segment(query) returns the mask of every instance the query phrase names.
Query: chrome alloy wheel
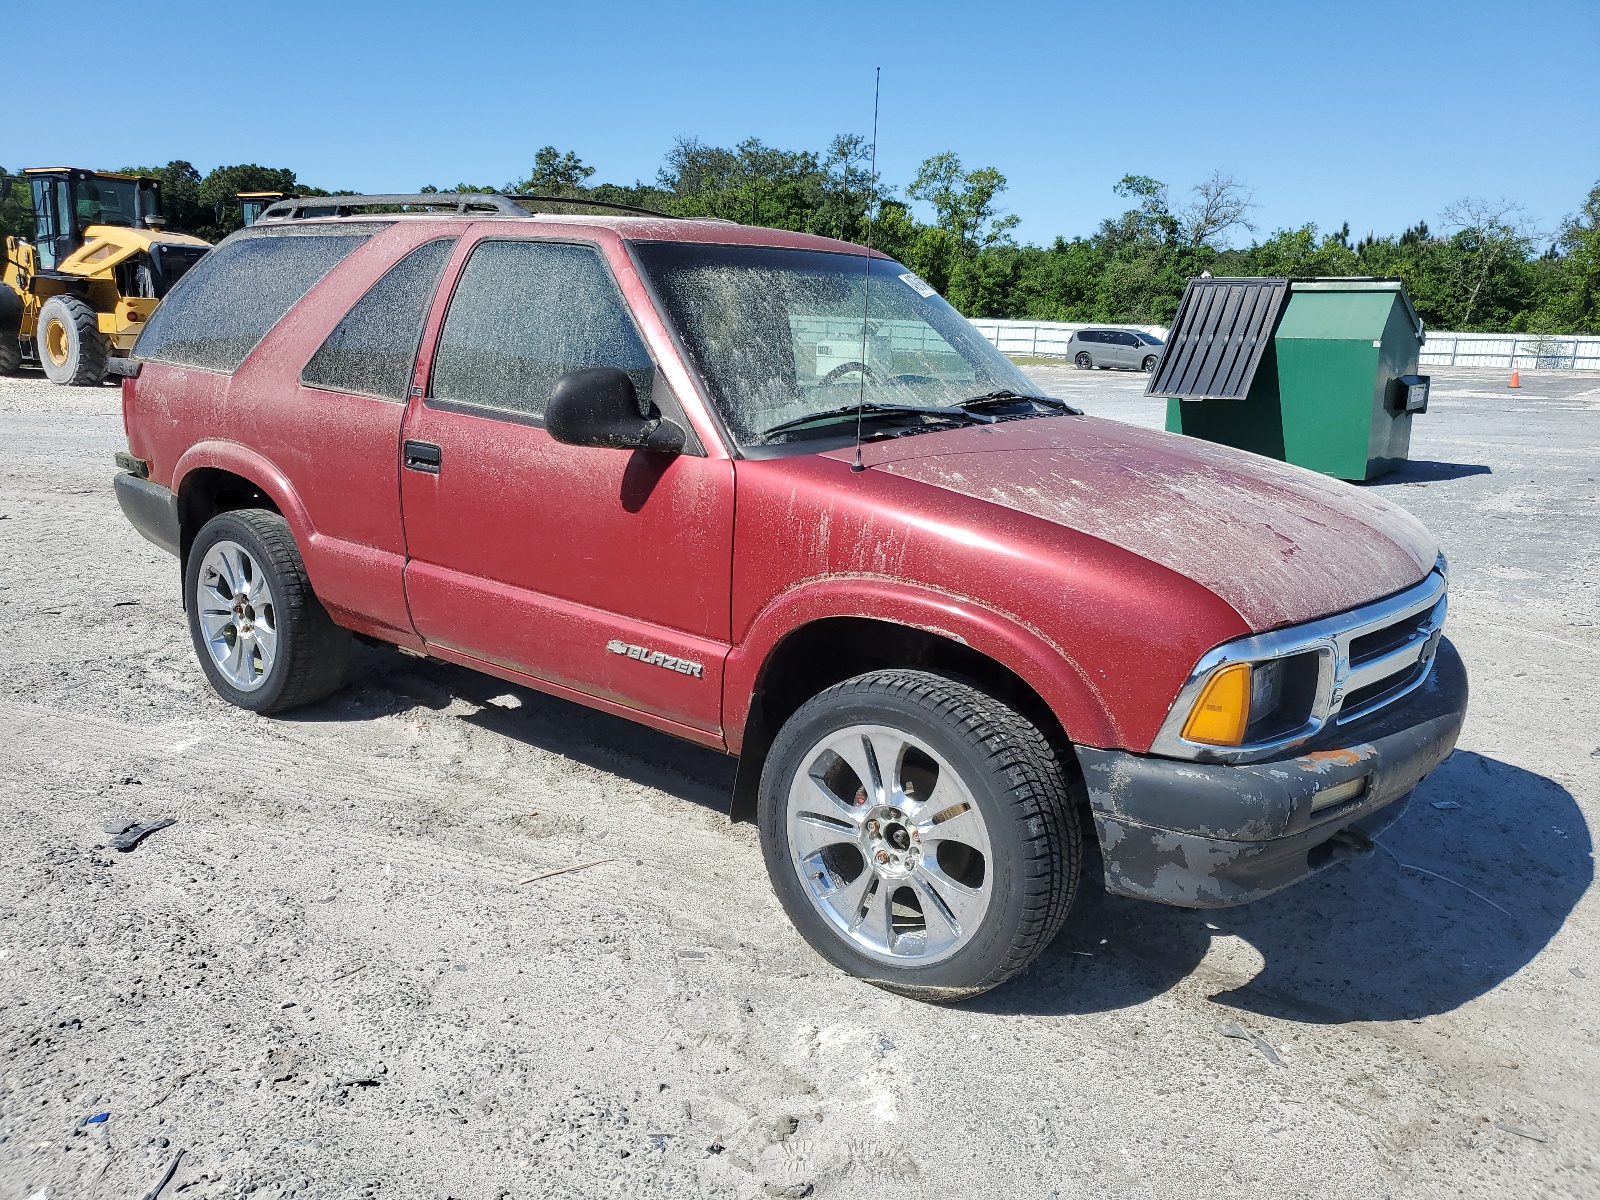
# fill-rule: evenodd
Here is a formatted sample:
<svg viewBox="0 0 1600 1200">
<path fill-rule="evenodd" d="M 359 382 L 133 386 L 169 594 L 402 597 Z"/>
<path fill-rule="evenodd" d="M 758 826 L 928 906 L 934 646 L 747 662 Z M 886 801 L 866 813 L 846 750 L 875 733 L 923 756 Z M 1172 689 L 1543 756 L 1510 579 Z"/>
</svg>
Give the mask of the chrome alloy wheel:
<svg viewBox="0 0 1600 1200">
<path fill-rule="evenodd" d="M 808 750 L 789 788 L 787 830 L 791 861 L 811 902 L 837 933 L 861 952 L 881 961 L 907 967 L 935 964 L 955 954 L 975 935 L 993 897 L 990 842 L 982 814 L 962 778 L 930 746 L 910 734 L 883 726 L 855 725 L 829 735 Z"/>
<path fill-rule="evenodd" d="M 195 604 L 206 646 L 216 667 L 231 686 L 245 693 L 260 688 L 270 673 L 278 652 L 278 624 L 273 594 L 263 569 L 246 549 L 234 541 L 220 540 L 208 550 L 199 570 Z"/>
</svg>

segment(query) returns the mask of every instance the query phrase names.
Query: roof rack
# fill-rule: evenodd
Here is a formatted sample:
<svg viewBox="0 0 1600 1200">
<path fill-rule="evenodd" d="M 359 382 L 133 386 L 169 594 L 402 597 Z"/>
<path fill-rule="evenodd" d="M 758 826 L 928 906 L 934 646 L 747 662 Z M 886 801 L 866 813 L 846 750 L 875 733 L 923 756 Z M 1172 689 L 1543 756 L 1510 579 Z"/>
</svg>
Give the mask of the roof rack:
<svg viewBox="0 0 1600 1200">
<path fill-rule="evenodd" d="M 285 220 L 329 216 L 346 216 L 357 210 L 383 207 L 400 208 L 448 209 L 459 215 L 478 213 L 494 213 L 516 216 L 527 215 L 527 211 L 499 193 L 444 193 L 311 196 L 294 197 L 274 203 L 263 212 L 261 220 Z"/>
<path fill-rule="evenodd" d="M 679 219 L 670 214 L 614 202 L 572 197 L 486 193 L 439 192 L 411 194 L 308 196 L 288 198 L 270 205 L 259 218 L 259 222 L 268 222 L 334 216 L 346 216 L 363 209 L 394 208 L 448 210 L 455 215 L 467 216 L 481 214 L 516 216 L 533 215 L 523 202 L 535 202 L 599 208 L 665 219 Z"/>
<path fill-rule="evenodd" d="M 633 214 L 675 220 L 684 218 L 651 209 L 615 202 L 576 197 L 563 197 L 529 194 L 517 194 L 504 197 L 510 200 L 519 202 L 528 201 L 603 208 Z"/>
</svg>

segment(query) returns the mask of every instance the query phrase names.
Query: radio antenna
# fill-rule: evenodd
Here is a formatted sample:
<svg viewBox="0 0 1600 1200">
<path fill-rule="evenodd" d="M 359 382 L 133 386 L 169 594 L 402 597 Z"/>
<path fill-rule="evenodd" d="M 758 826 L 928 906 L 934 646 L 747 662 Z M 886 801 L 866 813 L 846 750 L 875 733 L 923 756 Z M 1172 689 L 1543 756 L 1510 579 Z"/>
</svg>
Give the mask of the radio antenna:
<svg viewBox="0 0 1600 1200">
<path fill-rule="evenodd" d="M 859 368 L 858 401 L 854 456 L 851 468 L 852 472 L 860 472 L 864 470 L 861 454 L 862 423 L 864 408 L 864 389 L 868 367 L 867 358 L 868 323 L 870 311 L 870 278 L 873 218 L 869 213 L 867 220 L 866 249 L 864 256 L 864 286 L 863 319 Z M 871 154 L 871 170 L 869 178 L 870 198 L 876 200 L 876 159 L 881 71 L 879 66 L 875 71 L 873 130 Z"/>
</svg>

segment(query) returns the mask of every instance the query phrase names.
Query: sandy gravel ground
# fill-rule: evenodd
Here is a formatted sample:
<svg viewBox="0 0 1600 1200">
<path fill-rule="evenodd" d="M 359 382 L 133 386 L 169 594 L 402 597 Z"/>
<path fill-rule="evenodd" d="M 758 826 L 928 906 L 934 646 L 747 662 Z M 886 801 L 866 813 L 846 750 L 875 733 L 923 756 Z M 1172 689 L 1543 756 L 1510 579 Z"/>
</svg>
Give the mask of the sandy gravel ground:
<svg viewBox="0 0 1600 1200">
<path fill-rule="evenodd" d="M 753 830 L 722 815 L 731 763 L 616 720 L 439 664 L 363 649 L 342 692 L 292 719 L 265 720 L 222 705 L 203 683 L 178 609 L 176 566 L 121 520 L 108 482 L 122 433 L 116 390 L 64 390 L 26 376 L 0 385 L 0 1140 L 0 1199 L 144 1196 L 183 1152 L 164 1197 L 1030 1197 L 1600 1196 L 1600 908 L 1592 891 L 1592 832 L 1600 800 L 1600 379 L 1528 375 L 1517 393 L 1497 373 L 1437 372 L 1433 410 L 1417 422 L 1412 468 L 1382 487 L 1438 531 L 1456 568 L 1450 631 L 1473 672 L 1473 708 L 1458 752 L 1424 786 L 1379 853 L 1246 909 L 1206 914 L 1107 897 L 1091 884 L 1063 933 L 1030 974 L 971 1005 L 946 1009 L 900 1000 L 831 971 L 800 942 L 769 892 Z M 1157 424 L 1142 378 L 1039 368 L 1041 379 L 1097 412 Z M 107 849 L 107 821 L 176 817 L 131 854 Z M 605 864 L 518 887 L 518 878 L 603 857 Z M 1219 1035 L 1234 1020 L 1257 1042 Z"/>
</svg>

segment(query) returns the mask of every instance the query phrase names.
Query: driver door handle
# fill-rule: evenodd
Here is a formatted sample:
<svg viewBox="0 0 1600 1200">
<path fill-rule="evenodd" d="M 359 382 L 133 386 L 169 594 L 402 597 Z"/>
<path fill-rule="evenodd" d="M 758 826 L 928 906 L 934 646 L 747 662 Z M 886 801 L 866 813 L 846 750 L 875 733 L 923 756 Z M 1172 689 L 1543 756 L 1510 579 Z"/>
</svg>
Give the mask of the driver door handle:
<svg viewBox="0 0 1600 1200">
<path fill-rule="evenodd" d="M 421 441 L 407 440 L 403 444 L 403 465 L 404 469 L 437 475 L 441 473 L 442 451 L 438 445 Z"/>
</svg>

